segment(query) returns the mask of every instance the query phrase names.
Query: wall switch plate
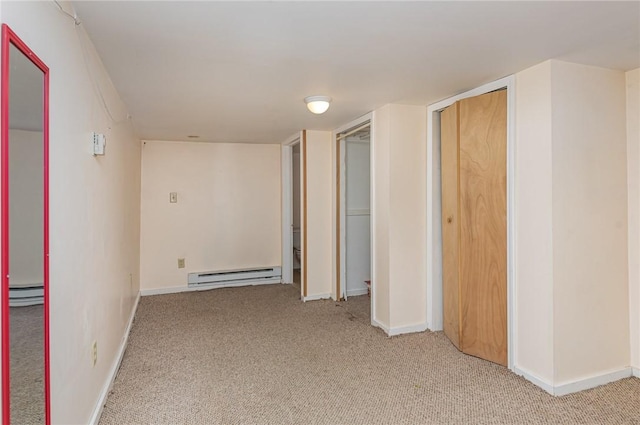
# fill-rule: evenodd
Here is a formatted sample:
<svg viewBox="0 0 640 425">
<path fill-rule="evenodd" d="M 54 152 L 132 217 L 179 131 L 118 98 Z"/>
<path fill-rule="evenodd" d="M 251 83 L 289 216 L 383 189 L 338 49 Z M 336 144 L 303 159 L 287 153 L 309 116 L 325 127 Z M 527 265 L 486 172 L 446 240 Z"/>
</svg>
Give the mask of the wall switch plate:
<svg viewBox="0 0 640 425">
<path fill-rule="evenodd" d="M 185 259 L 183 258 L 178 258 L 178 268 L 185 268 Z"/>
<path fill-rule="evenodd" d="M 95 133 L 96 132 L 92 133 L 93 153 L 94 156 L 100 155 L 104 155 L 105 153 L 106 138 L 105 134 Z"/>
<path fill-rule="evenodd" d="M 177 192 L 170 192 L 169 197 L 170 203 L 177 203 Z"/>
</svg>

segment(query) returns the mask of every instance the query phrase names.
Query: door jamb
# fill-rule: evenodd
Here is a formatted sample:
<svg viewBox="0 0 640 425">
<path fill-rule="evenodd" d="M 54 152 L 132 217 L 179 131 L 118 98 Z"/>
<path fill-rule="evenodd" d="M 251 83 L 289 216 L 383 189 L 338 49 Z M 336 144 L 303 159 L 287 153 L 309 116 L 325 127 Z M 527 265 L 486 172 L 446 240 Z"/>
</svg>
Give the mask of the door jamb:
<svg viewBox="0 0 640 425">
<path fill-rule="evenodd" d="M 515 352 L 517 337 L 515 262 L 515 169 L 515 77 L 511 75 L 433 104 L 427 107 L 427 252 L 426 264 L 427 268 L 427 328 L 432 331 L 439 331 L 443 329 L 442 264 L 441 198 L 440 157 L 440 111 L 459 100 L 488 93 L 503 88 L 507 88 L 507 257 L 507 327 L 508 349 L 508 368 L 513 371 L 516 365 Z"/>
</svg>

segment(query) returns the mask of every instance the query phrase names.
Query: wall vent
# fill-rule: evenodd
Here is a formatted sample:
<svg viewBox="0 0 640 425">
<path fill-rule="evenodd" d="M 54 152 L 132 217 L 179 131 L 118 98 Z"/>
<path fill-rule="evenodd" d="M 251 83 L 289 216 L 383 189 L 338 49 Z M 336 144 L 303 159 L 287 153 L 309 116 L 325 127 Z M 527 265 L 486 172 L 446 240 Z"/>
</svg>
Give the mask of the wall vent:
<svg viewBox="0 0 640 425">
<path fill-rule="evenodd" d="M 264 267 L 243 269 L 214 271 L 196 272 L 188 274 L 188 287 L 219 287 L 238 286 L 277 283 L 281 282 L 281 266 L 275 266 L 273 267 Z"/>
</svg>

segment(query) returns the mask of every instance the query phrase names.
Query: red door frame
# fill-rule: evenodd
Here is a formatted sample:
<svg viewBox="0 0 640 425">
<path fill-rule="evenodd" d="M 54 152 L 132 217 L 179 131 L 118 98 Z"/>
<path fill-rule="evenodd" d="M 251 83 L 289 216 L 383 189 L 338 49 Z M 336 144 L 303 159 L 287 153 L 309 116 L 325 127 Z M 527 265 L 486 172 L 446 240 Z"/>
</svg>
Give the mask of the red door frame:
<svg viewBox="0 0 640 425">
<path fill-rule="evenodd" d="M 2 24 L 2 63 L 0 87 L 1 117 L 1 144 L 0 148 L 1 158 L 1 221 L 0 226 L 2 234 L 1 247 L 1 279 L 2 327 L 2 424 L 10 425 L 10 392 L 9 301 L 9 86 L 9 54 L 11 44 L 25 55 L 31 62 L 43 72 L 44 84 L 44 96 L 43 100 L 44 114 L 43 126 L 44 160 L 43 169 L 44 173 L 44 238 L 43 243 L 44 259 L 44 353 L 45 417 L 46 425 L 50 425 L 51 421 L 50 395 L 49 324 L 49 69 L 44 63 L 6 24 Z"/>
</svg>

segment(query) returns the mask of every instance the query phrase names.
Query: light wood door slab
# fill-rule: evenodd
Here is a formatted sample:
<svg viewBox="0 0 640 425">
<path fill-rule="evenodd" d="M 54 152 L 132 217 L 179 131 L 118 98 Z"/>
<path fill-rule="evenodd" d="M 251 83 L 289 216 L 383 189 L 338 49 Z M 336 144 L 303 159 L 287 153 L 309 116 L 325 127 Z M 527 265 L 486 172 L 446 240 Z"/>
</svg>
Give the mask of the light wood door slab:
<svg viewBox="0 0 640 425">
<path fill-rule="evenodd" d="M 506 150 L 507 132 L 506 91 L 502 90 L 459 101 L 459 122 L 460 246 L 460 315 L 463 352 L 503 365 L 507 366 L 507 327 L 506 258 L 507 254 L 506 187 Z"/>
<path fill-rule="evenodd" d="M 458 161 L 459 146 L 458 139 L 458 103 L 450 106 L 441 112 L 441 168 L 442 190 L 442 227 L 443 249 L 443 310 L 444 330 L 445 334 L 457 348 L 461 349 L 459 298 L 459 228 L 458 200 L 459 196 Z"/>
</svg>

